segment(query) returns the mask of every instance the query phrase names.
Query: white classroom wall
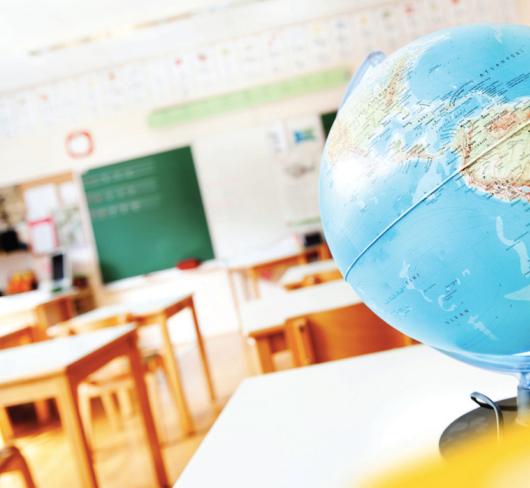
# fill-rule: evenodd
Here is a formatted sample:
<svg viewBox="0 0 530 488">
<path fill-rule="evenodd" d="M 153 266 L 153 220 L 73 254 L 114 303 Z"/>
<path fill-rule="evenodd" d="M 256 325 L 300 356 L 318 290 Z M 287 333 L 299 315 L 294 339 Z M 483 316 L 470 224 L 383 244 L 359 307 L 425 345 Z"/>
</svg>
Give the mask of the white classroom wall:
<svg viewBox="0 0 530 488">
<path fill-rule="evenodd" d="M 296 115 L 316 114 L 336 108 L 341 97 L 341 90 L 331 93 L 324 92 L 309 96 L 200 122 L 163 129 L 148 129 L 147 116 L 156 106 L 136 108 L 132 104 L 123 112 L 104 114 L 100 117 L 39 126 L 14 137 L 1 137 L 0 142 L 0 185 L 4 186 L 68 170 L 81 171 L 88 168 L 192 143 L 223 132 L 228 127 L 248 127 Z M 0 57 L 0 70 L 10 75 L 0 78 L 0 96 L 5 94 L 16 97 L 18 90 L 40 86 L 44 83 L 86 73 L 105 67 L 118 66 L 131 60 L 163 55 L 193 46 L 208 46 L 220 41 L 314 19 L 325 19 L 344 12 L 363 11 L 371 6 L 379 8 L 388 4 L 406 4 L 406 0 L 332 0 L 308 2 L 304 0 L 268 0 L 242 5 L 160 27 L 128 34 L 108 41 L 70 48 L 36 57 Z M 94 136 L 95 150 L 93 155 L 81 160 L 70 159 L 65 150 L 65 137 L 71 130 L 88 129 Z M 521 22 L 530 22 L 530 2 L 524 0 L 467 0 L 478 8 L 483 4 L 497 4 L 498 10 L 516 4 Z M 366 53 L 354 52 L 348 67 L 353 70 Z M 413 0 L 420 5 L 428 1 L 441 6 L 446 0 Z M 397 46 L 381 46 L 384 51 Z M 450 24 L 458 19 L 447 19 Z M 0 120 L 0 124 L 12 122 Z"/>
<path fill-rule="evenodd" d="M 215 248 L 224 255 L 230 249 L 239 252 L 255 247 L 261 242 L 265 245 L 290 234 L 283 220 L 276 187 L 273 183 L 269 155 L 262 134 L 270 124 L 296 116 L 315 115 L 337 109 L 344 88 L 338 88 L 182 125 L 158 129 L 148 128 L 147 118 L 153 107 L 129 107 L 124 111 L 85 120 L 41 127 L 24 134 L 0 140 L 0 187 L 66 171 L 80 173 L 88 168 L 133 158 L 185 145 L 192 147 Z M 332 0 L 309 2 L 302 0 L 268 0 L 201 16 L 195 25 L 183 20 L 179 29 L 166 26 L 87 47 L 77 47 L 37 59 L 0 61 L 1 71 L 13 74 L 0 80 L 0 93 L 71 75 L 124 62 L 130 59 L 174 51 L 174 46 L 202 45 L 309 19 L 316 19 L 372 5 L 378 6 L 394 2 L 366 0 Z M 235 329 L 236 321 L 223 274 L 194 278 L 192 285 L 202 290 L 201 296 L 216 295 L 215 307 L 199 310 L 208 333 L 220 333 Z M 100 301 L 109 302 L 138 296 L 134 293 L 109 291 L 98 284 L 97 258 L 92 245 L 78 253 L 78 266 L 93 278 Z M 66 133 L 77 129 L 87 129 L 93 135 L 95 147 L 93 155 L 83 159 L 71 159 L 65 150 Z M 233 204 L 238 208 L 237 218 L 218 212 L 220 189 L 226 183 L 227 193 L 238 187 L 246 189 L 247 201 Z M 522 22 L 530 21 L 530 1 L 517 0 Z M 246 161 L 247 165 L 238 172 L 237 165 Z M 359 60 L 354 59 L 349 67 L 352 71 Z M 223 321 L 216 320 L 216 315 L 224 317 Z"/>
</svg>

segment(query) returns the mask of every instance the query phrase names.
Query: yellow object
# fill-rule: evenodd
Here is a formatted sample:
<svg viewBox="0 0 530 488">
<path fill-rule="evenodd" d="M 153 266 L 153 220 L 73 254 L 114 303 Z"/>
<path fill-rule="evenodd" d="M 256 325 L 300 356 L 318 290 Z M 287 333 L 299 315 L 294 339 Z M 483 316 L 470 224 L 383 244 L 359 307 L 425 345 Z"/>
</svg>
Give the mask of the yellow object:
<svg viewBox="0 0 530 488">
<path fill-rule="evenodd" d="M 365 488 L 442 488 L 477 487 L 492 488 L 523 487 L 530 486 L 530 428 L 512 427 L 504 435 L 500 444 L 494 434 L 481 437 L 454 450 L 449 459 L 445 460 L 439 458 L 420 461 L 393 472 L 377 480 L 370 481 L 365 484 Z"/>
</svg>

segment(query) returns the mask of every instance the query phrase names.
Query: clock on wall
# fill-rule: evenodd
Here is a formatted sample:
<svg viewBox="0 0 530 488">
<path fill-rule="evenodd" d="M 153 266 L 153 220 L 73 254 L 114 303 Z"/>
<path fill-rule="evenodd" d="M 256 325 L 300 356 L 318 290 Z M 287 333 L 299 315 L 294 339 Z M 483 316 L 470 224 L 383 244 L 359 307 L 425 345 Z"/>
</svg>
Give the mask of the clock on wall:
<svg viewBox="0 0 530 488">
<path fill-rule="evenodd" d="M 67 135 L 65 143 L 67 152 L 70 157 L 75 158 L 81 158 L 86 157 L 92 154 L 94 149 L 94 145 L 93 138 L 91 134 L 88 130 L 80 130 L 71 132 Z"/>
</svg>

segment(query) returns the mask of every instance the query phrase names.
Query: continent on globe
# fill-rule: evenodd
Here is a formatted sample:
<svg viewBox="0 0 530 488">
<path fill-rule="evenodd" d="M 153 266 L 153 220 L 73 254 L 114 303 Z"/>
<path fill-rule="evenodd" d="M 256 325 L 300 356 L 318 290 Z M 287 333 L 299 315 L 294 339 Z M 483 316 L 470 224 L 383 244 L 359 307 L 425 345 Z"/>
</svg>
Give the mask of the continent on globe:
<svg viewBox="0 0 530 488">
<path fill-rule="evenodd" d="M 466 183 L 471 187 L 481 190 L 503 200 L 510 201 L 521 198 L 528 200 L 530 196 L 530 165 L 526 163 L 530 160 L 530 101 L 525 101 L 523 106 L 500 106 L 465 124 L 455 138 L 456 146 L 462 153 L 462 160 L 460 169 L 464 174 Z"/>
</svg>

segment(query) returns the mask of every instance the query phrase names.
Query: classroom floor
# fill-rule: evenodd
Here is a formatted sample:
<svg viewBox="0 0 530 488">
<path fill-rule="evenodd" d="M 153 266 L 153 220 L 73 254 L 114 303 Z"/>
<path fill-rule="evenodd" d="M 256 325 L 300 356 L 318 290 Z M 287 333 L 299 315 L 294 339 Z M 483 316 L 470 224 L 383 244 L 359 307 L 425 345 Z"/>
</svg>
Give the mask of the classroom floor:
<svg viewBox="0 0 530 488">
<path fill-rule="evenodd" d="M 196 421 L 197 435 L 183 439 L 180 433 L 177 413 L 163 377 L 159 377 L 161 404 L 159 409 L 161 413 L 163 434 L 163 454 L 171 483 L 176 480 L 214 422 L 216 415 L 209 401 L 196 347 L 192 345 L 178 347 L 178 355 L 191 410 Z M 123 431 L 113 432 L 95 404 L 96 413 L 94 443 L 96 472 L 102 488 L 147 488 L 155 485 L 148 461 L 147 452 L 137 414 L 125 421 Z M 69 446 L 58 421 L 49 425 L 40 428 L 34 424 L 16 426 L 16 443 L 25 455 L 38 487 L 79 487 Z M 207 347 L 212 371 L 221 406 L 223 406 L 242 380 L 258 371 L 258 366 L 253 350 L 238 333 L 207 338 Z M 14 474 L 0 477 L 0 488 L 17 488 L 22 485 Z"/>
</svg>

